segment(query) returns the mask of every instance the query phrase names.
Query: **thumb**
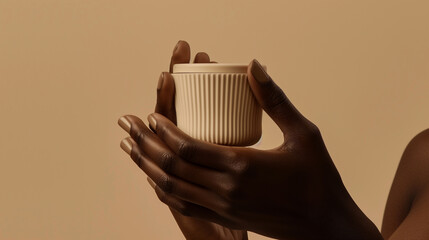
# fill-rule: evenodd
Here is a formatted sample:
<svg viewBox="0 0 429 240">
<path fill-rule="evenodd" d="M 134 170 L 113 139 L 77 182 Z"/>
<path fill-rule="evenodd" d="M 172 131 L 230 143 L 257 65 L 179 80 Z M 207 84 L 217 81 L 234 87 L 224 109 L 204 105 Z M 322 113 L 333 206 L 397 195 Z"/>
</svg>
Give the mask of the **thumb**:
<svg viewBox="0 0 429 240">
<path fill-rule="evenodd" d="M 156 103 L 155 112 L 163 115 L 175 124 L 176 124 L 175 98 L 175 87 L 174 80 L 172 76 L 169 72 L 163 72 L 160 77 L 157 88 L 157 99 Z"/>
<path fill-rule="evenodd" d="M 293 130 L 293 126 L 295 126 L 303 120 L 302 116 L 289 100 L 280 87 L 274 82 L 261 65 L 255 58 L 249 65 L 247 71 L 248 79 L 250 87 L 258 103 L 263 109 L 274 121 L 278 125 L 284 134 L 288 130 Z"/>
<path fill-rule="evenodd" d="M 173 51 L 170 62 L 169 72 L 164 72 L 162 73 L 158 82 L 157 93 L 157 101 L 155 109 L 155 112 L 163 115 L 175 124 L 176 124 L 175 98 L 175 89 L 174 80 L 170 73 L 174 72 L 173 71 L 173 66 L 178 63 L 189 63 L 191 50 L 189 45 L 186 41 L 180 40 L 176 45 Z"/>
</svg>

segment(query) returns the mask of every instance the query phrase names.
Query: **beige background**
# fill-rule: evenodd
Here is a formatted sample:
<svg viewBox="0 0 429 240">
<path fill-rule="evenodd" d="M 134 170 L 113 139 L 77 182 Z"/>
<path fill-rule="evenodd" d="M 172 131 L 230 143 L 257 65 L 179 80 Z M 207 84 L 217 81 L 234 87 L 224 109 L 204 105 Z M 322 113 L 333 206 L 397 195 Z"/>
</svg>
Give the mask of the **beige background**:
<svg viewBox="0 0 429 240">
<path fill-rule="evenodd" d="M 168 210 L 158 199 L 146 181 L 145 176 L 119 148 L 119 141 L 127 135 L 117 126 L 117 119 L 124 114 L 132 113 L 145 118 L 154 109 L 156 84 L 160 72 L 167 69 L 172 50 L 179 38 L 190 42 L 193 53 L 206 50 L 216 61 L 249 63 L 255 57 L 268 66 L 268 71 L 302 112 L 320 127 L 327 145 L 348 189 L 363 211 L 379 226 L 388 192 L 402 151 L 411 138 L 429 124 L 429 1 L 226 1 L 181 1 L 127 0 L 121 1 L 79 0 L 0 0 L 0 239 L 183 239 Z M 271 120 L 264 115 L 264 136 L 261 148 L 273 147 L 281 142 L 281 135 Z M 250 239 L 264 239 L 253 233 Z"/>
</svg>

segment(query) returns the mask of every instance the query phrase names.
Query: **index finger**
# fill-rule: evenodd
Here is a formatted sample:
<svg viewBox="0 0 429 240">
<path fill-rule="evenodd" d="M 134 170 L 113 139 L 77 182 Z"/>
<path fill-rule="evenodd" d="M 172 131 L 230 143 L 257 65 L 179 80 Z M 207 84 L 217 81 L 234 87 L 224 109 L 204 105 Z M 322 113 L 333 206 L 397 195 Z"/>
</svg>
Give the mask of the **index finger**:
<svg viewBox="0 0 429 240">
<path fill-rule="evenodd" d="M 234 159 L 235 151 L 229 147 L 215 144 L 192 138 L 181 130 L 168 119 L 162 115 L 157 113 L 153 113 L 148 116 L 150 126 L 159 137 L 172 151 L 184 160 L 189 161 L 195 164 L 206 167 L 218 170 L 220 171 L 231 170 L 230 161 Z"/>
<path fill-rule="evenodd" d="M 175 64 L 182 63 L 189 63 L 191 58 L 191 52 L 189 44 L 186 41 L 180 40 L 176 45 L 173 51 L 173 55 L 172 55 L 170 63 L 169 72 L 172 73 L 173 71 L 173 67 Z"/>
</svg>

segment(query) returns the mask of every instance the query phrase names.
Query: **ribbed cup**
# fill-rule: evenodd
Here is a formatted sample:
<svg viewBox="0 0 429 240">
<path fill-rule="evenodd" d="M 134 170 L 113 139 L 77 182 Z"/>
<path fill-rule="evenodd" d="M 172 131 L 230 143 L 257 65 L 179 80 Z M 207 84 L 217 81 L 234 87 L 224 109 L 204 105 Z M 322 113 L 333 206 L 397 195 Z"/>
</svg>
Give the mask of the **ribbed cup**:
<svg viewBox="0 0 429 240">
<path fill-rule="evenodd" d="M 247 81 L 247 73 L 187 73 L 172 73 L 175 81 L 176 94 L 175 98 L 177 121 L 177 126 L 183 131 L 194 138 L 222 145 L 249 146 L 255 143 L 260 139 L 262 131 L 262 111 L 253 95 Z"/>
</svg>

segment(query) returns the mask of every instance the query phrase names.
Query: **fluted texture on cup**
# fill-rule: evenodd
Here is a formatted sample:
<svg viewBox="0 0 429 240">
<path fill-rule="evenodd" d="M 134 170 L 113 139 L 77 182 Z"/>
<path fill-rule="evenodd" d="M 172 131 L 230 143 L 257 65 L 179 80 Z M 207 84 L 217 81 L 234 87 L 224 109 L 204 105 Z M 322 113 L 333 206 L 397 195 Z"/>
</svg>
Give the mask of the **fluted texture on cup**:
<svg viewBox="0 0 429 240">
<path fill-rule="evenodd" d="M 183 131 L 192 137 L 217 144 L 243 146 L 251 145 L 257 142 L 261 136 L 261 129 L 262 111 L 252 93 L 247 81 L 247 75 L 244 73 L 178 73 L 173 75 L 175 80 L 176 92 L 176 99 L 175 99 L 177 118 L 177 126 Z"/>
</svg>

